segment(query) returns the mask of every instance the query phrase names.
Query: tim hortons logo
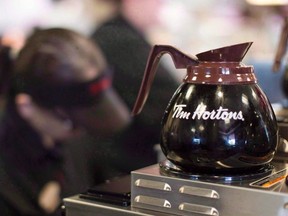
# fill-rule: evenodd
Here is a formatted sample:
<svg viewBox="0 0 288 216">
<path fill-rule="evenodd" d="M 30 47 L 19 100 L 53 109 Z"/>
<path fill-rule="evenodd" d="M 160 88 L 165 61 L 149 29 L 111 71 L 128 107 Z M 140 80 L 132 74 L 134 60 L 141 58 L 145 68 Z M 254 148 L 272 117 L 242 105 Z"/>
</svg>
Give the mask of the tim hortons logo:
<svg viewBox="0 0 288 216">
<path fill-rule="evenodd" d="M 240 120 L 244 121 L 242 111 L 234 112 L 236 111 L 230 111 L 226 108 L 223 108 L 221 105 L 218 109 L 214 110 L 214 109 L 210 111 L 206 110 L 207 105 L 199 104 L 196 109 L 193 113 L 184 110 L 187 105 L 183 104 L 177 104 L 179 105 L 175 105 L 173 114 L 172 118 L 185 119 L 196 119 L 200 120 L 201 119 L 206 120 L 210 119 L 211 120 Z"/>
</svg>

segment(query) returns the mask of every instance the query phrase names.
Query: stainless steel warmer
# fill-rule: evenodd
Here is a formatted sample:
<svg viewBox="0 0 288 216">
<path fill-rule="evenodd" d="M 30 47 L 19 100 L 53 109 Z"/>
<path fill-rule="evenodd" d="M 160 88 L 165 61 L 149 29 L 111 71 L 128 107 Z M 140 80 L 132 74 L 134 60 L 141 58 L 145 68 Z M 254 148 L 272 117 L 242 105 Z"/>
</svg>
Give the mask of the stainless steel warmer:
<svg viewBox="0 0 288 216">
<path fill-rule="evenodd" d="M 288 187 L 285 182 L 288 164 L 282 158 L 278 161 L 276 156 L 275 160 L 263 170 L 251 175 L 242 175 L 220 176 L 214 175 L 206 176 L 188 173 L 178 172 L 177 168 L 166 161 L 158 164 L 131 172 L 131 205 L 126 207 L 102 202 L 83 199 L 78 195 L 63 200 L 66 208 L 66 216 L 70 216 L 121 215 L 191 215 L 199 216 L 201 215 L 224 216 L 238 215 L 253 216 L 257 215 L 266 216 L 284 216 L 288 215 Z"/>
</svg>

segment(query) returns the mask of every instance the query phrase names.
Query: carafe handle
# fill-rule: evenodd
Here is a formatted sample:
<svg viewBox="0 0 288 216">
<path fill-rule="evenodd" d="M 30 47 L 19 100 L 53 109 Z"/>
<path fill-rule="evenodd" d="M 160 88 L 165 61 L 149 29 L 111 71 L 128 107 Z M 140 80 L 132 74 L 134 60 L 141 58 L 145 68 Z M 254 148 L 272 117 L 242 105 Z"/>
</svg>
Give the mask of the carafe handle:
<svg viewBox="0 0 288 216">
<path fill-rule="evenodd" d="M 175 48 L 171 46 L 167 45 L 155 45 L 150 52 L 146 66 L 143 79 L 141 85 L 132 113 L 133 116 L 139 114 L 141 111 L 148 97 L 151 87 L 152 83 L 154 79 L 159 62 L 162 56 L 167 53 L 170 55 L 174 63 L 176 69 L 185 68 L 189 65 L 194 65 L 198 64 L 198 61 L 196 57 L 191 57 Z"/>
</svg>

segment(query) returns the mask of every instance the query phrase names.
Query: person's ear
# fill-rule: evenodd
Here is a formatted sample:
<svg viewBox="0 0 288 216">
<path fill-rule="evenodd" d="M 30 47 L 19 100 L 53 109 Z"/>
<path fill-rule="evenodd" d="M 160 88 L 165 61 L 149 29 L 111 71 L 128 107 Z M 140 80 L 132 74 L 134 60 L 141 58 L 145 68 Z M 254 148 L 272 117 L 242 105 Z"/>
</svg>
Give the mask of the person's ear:
<svg viewBox="0 0 288 216">
<path fill-rule="evenodd" d="M 29 119 L 33 114 L 34 110 L 33 102 L 31 96 L 27 94 L 23 93 L 19 93 L 21 94 L 16 95 L 15 100 L 15 102 L 19 115 L 25 119 Z"/>
</svg>

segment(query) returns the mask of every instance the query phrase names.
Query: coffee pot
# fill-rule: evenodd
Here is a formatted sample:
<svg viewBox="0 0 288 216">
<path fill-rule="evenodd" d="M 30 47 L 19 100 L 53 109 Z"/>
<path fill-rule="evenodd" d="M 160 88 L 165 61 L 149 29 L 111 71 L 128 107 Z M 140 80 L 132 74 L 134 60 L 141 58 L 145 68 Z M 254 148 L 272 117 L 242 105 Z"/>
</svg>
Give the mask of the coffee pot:
<svg viewBox="0 0 288 216">
<path fill-rule="evenodd" d="M 253 66 L 246 66 L 241 62 L 253 42 L 247 42 L 206 51 L 195 56 L 190 56 L 169 45 L 155 45 L 150 52 L 141 86 L 131 115 L 136 115 L 140 113 L 147 99 L 161 57 L 165 54 L 170 54 L 176 68 L 186 68 L 187 72 L 182 83 L 171 98 L 164 113 L 161 124 L 160 145 L 162 150 L 168 161 L 185 171 L 191 172 L 216 174 L 227 173 L 254 172 L 262 168 L 272 160 L 277 147 L 278 139 L 278 130 L 275 115 L 268 99 L 257 83 Z"/>
</svg>

